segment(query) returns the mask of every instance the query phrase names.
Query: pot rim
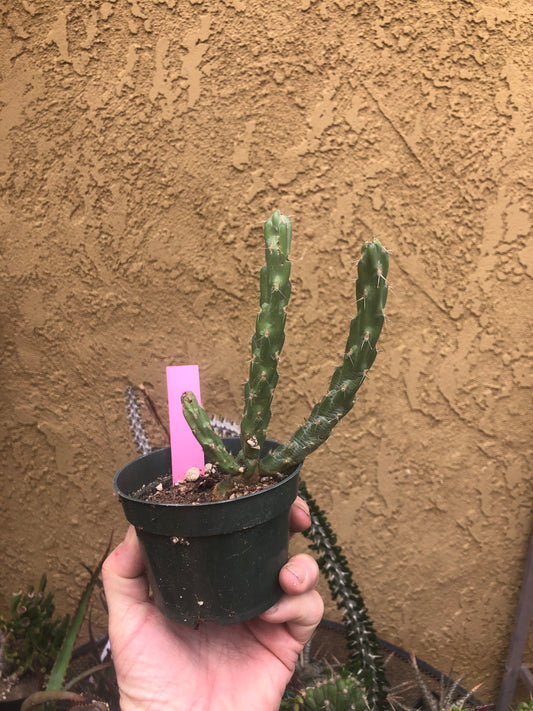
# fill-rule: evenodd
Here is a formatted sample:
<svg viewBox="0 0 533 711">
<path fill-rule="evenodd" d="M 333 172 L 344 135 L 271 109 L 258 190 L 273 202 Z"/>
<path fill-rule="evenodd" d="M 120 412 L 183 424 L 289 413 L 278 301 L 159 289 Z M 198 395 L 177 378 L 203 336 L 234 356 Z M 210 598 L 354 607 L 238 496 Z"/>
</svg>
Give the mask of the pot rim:
<svg viewBox="0 0 533 711">
<path fill-rule="evenodd" d="M 131 460 L 120 468 L 114 476 L 113 481 L 113 486 L 116 493 L 121 499 L 135 503 L 144 503 L 162 510 L 169 509 L 191 509 L 200 510 L 209 507 L 232 504 L 236 505 L 241 502 L 251 500 L 268 492 L 272 492 L 284 484 L 286 480 L 297 474 L 300 470 L 302 465 L 301 463 L 297 465 L 286 473 L 282 477 L 278 482 L 258 491 L 231 499 L 226 499 L 218 501 L 214 501 L 194 503 L 180 503 L 149 501 L 133 495 L 129 493 L 125 493 L 119 488 L 118 481 L 122 473 L 134 463 L 144 461 L 149 458 L 157 456 L 164 457 L 168 453 L 169 465 L 170 469 L 170 445 L 150 452 L 135 459 Z"/>
</svg>

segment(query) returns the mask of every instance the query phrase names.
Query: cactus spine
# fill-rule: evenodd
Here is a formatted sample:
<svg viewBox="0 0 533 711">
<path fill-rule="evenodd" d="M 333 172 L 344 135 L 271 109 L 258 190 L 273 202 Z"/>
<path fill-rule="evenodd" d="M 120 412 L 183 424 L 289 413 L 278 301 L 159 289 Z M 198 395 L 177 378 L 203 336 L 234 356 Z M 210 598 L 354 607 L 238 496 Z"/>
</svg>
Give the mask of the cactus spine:
<svg viewBox="0 0 533 711">
<path fill-rule="evenodd" d="M 245 387 L 245 405 L 241 429 L 241 453 L 236 459 L 226 451 L 222 442 L 209 425 L 209 419 L 190 391 L 181 395 L 184 415 L 209 460 L 219 465 L 229 476 L 227 491 L 231 486 L 231 480 L 237 474 L 250 481 L 256 480 L 259 475 L 278 475 L 301 463 L 307 455 L 328 439 L 333 428 L 353 407 L 356 395 L 377 355 L 376 345 L 384 322 L 384 309 L 388 291 L 387 277 L 389 262 L 388 253 L 377 239 L 363 245 L 359 262 L 356 289 L 357 314 L 351 321 L 343 362 L 335 369 L 327 393 L 314 407 L 308 420 L 300 427 L 289 441 L 261 459 L 260 454 L 270 419 L 273 392 L 278 380 L 277 366 L 284 339 L 286 309 L 291 291 L 289 254 L 292 232 L 290 220 L 276 211 L 264 226 L 266 263 L 260 274 L 260 311 L 256 320 L 256 329 L 252 341 L 252 355 L 248 382 Z"/>
</svg>

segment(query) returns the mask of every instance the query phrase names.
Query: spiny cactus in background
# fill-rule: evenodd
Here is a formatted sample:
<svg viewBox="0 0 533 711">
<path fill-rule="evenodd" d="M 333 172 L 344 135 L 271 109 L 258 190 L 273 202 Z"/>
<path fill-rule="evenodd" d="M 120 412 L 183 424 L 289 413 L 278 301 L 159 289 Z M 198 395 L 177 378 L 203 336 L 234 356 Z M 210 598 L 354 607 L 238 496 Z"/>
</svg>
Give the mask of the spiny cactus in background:
<svg viewBox="0 0 533 711">
<path fill-rule="evenodd" d="M 147 455 L 152 449 L 145 431 L 140 414 L 136 393 L 134 387 L 130 385 L 126 390 L 126 405 L 130 426 L 133 436 L 137 448 L 141 455 Z"/>
<path fill-rule="evenodd" d="M 481 685 L 476 686 L 470 691 L 463 694 L 464 690 L 459 686 L 461 678 L 456 679 L 449 687 L 446 686 L 444 676 L 441 676 L 440 693 L 436 694 L 431 691 L 425 682 L 419 669 L 415 655 L 411 654 L 410 659 L 413 670 L 427 708 L 431 711 L 463 711 L 468 700 L 472 698 Z M 406 711 L 405 707 L 399 706 Z"/>
<path fill-rule="evenodd" d="M 274 475 L 281 474 L 304 460 L 306 456 L 327 440 L 333 428 L 353 407 L 356 394 L 377 354 L 376 346 L 384 321 L 384 309 L 388 291 L 387 277 L 389 261 L 388 253 L 377 239 L 364 243 L 359 261 L 356 288 L 357 315 L 351 321 L 343 362 L 335 369 L 326 395 L 314 407 L 309 418 L 295 433 L 289 441 L 260 459 L 261 446 L 265 441 L 273 392 L 278 380 L 277 365 L 284 340 L 285 312 L 291 290 L 289 253 L 292 231 L 290 220 L 276 211 L 264 226 L 266 263 L 261 272 L 260 283 L 260 310 L 256 322 L 256 330 L 252 340 L 252 357 L 249 380 L 245 387 L 245 404 L 243 420 L 241 424 L 241 454 L 235 458 L 225 450 L 222 440 L 212 430 L 207 416 L 191 392 L 182 393 L 182 401 L 184 416 L 204 450 L 207 459 L 219 465 L 228 476 L 227 482 L 219 491 L 231 489 L 233 477 L 237 475 L 249 481 L 256 481 L 260 475 Z"/>
<path fill-rule="evenodd" d="M 238 424 L 224 417 L 216 416 L 211 416 L 210 421 L 211 426 L 216 433 L 221 437 L 225 438 L 230 437 L 239 437 L 240 429 Z"/>
<path fill-rule="evenodd" d="M 302 533 L 310 542 L 309 547 L 319 554 L 317 562 L 328 583 L 332 597 L 342 614 L 349 656 L 346 667 L 359 681 L 371 708 L 375 709 L 388 708 L 387 698 L 387 683 L 384 669 L 381 660 L 379 642 L 359 589 L 353 580 L 349 566 L 340 546 L 336 544 L 337 538 L 333 532 L 324 512 L 309 493 L 304 482 L 300 481 L 300 496 L 308 503 L 311 519 L 311 527 Z"/>
<path fill-rule="evenodd" d="M 329 680 L 307 688 L 294 696 L 283 701 L 280 707 L 280 711 L 368 711 L 373 708 L 368 702 L 358 681 L 346 668 L 332 674 Z"/>
</svg>

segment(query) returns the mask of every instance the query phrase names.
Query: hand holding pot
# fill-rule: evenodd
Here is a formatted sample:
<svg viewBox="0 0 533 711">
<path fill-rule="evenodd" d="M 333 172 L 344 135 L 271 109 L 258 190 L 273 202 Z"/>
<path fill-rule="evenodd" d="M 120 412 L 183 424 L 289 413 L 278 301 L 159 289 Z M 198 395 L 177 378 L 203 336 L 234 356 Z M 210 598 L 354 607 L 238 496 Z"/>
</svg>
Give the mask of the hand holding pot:
<svg viewBox="0 0 533 711">
<path fill-rule="evenodd" d="M 120 692 L 122 711 L 162 710 L 181 711 L 192 709 L 196 711 L 278 711 L 281 697 L 292 675 L 298 655 L 320 621 L 323 611 L 322 599 L 314 589 L 319 575 L 316 563 L 310 556 L 303 554 L 295 555 L 281 570 L 279 580 L 285 594 L 274 607 L 254 619 L 238 624 L 226 626 L 204 622 L 197 630 L 172 622 L 162 615 L 149 597 L 141 552 L 134 528 L 130 527 L 125 539 L 106 560 L 103 569 L 103 578 L 109 610 L 109 633 Z M 302 531 L 311 524 L 304 502 L 297 498 L 291 509 L 291 530 Z"/>
</svg>

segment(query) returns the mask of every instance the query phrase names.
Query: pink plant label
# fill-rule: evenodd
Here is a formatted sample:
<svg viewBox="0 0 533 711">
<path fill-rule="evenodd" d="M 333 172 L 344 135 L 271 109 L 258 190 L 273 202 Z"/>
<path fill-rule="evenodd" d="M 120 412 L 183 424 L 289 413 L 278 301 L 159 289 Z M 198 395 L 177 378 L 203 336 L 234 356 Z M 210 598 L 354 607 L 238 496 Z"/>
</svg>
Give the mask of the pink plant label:
<svg viewBox="0 0 533 711">
<path fill-rule="evenodd" d="M 201 404 L 200 391 L 199 369 L 198 365 L 184 365 L 166 367 L 169 416 L 172 474 L 173 483 L 184 480 L 187 472 L 191 467 L 197 467 L 203 475 L 205 463 L 203 450 L 186 421 L 182 410 L 181 395 L 187 391 L 192 391 Z"/>
</svg>

